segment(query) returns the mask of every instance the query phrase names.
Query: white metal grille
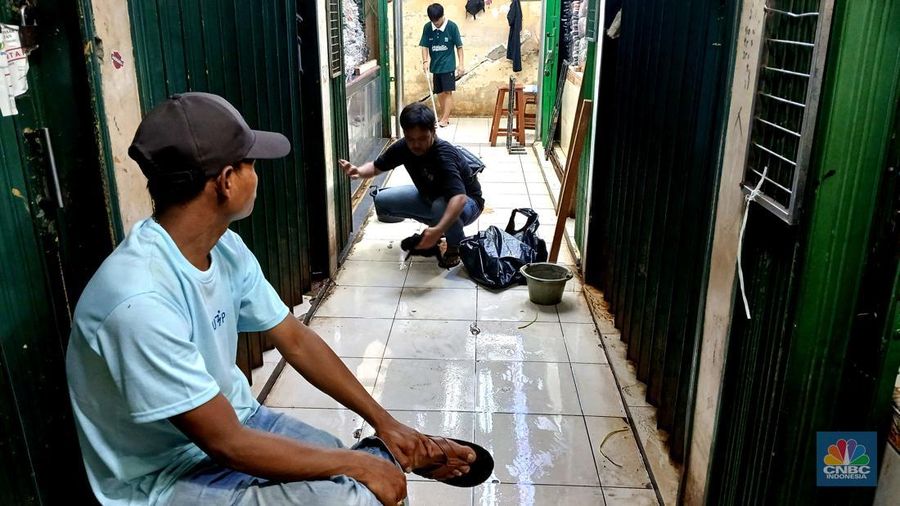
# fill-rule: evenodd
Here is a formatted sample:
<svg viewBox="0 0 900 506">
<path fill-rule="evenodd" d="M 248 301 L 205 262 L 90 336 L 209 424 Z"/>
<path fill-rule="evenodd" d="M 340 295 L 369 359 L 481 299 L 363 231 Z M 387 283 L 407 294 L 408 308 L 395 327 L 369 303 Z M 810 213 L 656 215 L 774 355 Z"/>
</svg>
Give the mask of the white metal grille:
<svg viewBox="0 0 900 506">
<path fill-rule="evenodd" d="M 756 187 L 765 171 L 766 176 L 756 201 L 791 225 L 795 222 L 802 200 L 812 143 L 833 6 L 833 0 L 769 0 L 765 8 L 764 39 L 761 48 L 760 68 L 754 101 L 752 126 L 743 186 L 746 191 Z"/>
</svg>

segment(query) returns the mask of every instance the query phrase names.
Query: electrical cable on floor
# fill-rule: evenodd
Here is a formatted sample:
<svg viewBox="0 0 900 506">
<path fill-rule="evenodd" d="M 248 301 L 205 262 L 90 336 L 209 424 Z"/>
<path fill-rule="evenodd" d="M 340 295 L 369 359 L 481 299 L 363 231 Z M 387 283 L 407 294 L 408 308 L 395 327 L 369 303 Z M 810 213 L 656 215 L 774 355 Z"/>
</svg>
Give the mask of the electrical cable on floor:
<svg viewBox="0 0 900 506">
<path fill-rule="evenodd" d="M 755 188 L 745 197 L 746 201 L 745 209 L 740 230 L 737 252 L 737 264 L 739 281 L 743 303 L 747 320 L 751 319 L 751 316 L 748 299 L 747 298 L 741 259 L 744 235 L 749 213 L 750 204 L 754 201 L 760 192 L 761 187 L 766 179 L 768 168 L 769 167 L 765 166 L 762 175 Z"/>
</svg>

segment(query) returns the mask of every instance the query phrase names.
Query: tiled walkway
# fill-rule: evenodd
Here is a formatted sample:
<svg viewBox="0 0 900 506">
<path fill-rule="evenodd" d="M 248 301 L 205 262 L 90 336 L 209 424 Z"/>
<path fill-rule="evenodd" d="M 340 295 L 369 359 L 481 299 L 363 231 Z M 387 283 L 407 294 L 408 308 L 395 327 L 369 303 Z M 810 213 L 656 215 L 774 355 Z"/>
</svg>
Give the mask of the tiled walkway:
<svg viewBox="0 0 900 506">
<path fill-rule="evenodd" d="M 475 285 L 461 266 L 448 271 L 438 267 L 433 259 L 416 258 L 405 264 L 398 241 L 423 227 L 411 220 L 387 225 L 371 217 L 335 280 L 335 287 L 318 309 L 310 324 L 332 347 L 376 399 L 402 421 L 424 432 L 472 440 L 488 448 L 496 459 L 495 479 L 473 490 L 452 488 L 410 475 L 409 497 L 412 505 L 624 505 L 657 504 L 657 498 L 625 415 L 625 409 L 578 279 L 569 282 L 562 303 L 552 308 L 530 304 L 525 286 L 494 293 Z M 535 156 L 509 156 L 504 148 L 484 145 L 486 137 L 485 120 L 461 119 L 438 135 L 479 153 L 488 167 L 480 178 L 487 203 L 486 211 L 467 233 L 493 225 L 504 226 L 513 207 L 532 207 L 540 213 L 541 235 L 549 241 L 555 217 L 551 198 Z M 288 366 L 271 391 L 265 404 L 337 434 L 347 445 L 354 443 L 354 431 L 372 432 L 359 417 L 317 391 Z M 399 168 L 389 177 L 388 186 L 409 184 L 407 172 Z M 575 263 L 564 244 L 559 263 Z"/>
</svg>

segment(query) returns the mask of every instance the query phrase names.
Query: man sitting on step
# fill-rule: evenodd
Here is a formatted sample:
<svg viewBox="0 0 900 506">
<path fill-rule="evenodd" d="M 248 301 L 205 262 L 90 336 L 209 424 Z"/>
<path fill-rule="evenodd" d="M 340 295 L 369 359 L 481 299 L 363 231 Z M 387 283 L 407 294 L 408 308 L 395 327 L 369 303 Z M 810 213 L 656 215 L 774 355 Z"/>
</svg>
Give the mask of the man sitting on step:
<svg viewBox="0 0 900 506">
<path fill-rule="evenodd" d="M 281 134 L 251 130 L 237 111 L 221 97 L 203 93 L 184 93 L 166 100 L 142 120 L 129 152 L 146 176 L 154 208 L 153 216 L 134 225 L 127 239 L 107 258 L 86 287 L 75 309 L 66 361 L 69 389 L 86 471 L 94 493 L 102 504 L 247 505 L 395 505 L 406 496 L 405 470 L 455 486 L 472 486 L 485 480 L 493 470 L 492 457 L 476 445 L 422 434 L 399 422 L 380 406 L 322 339 L 293 316 L 263 275 L 259 262 L 229 225 L 250 215 L 257 195 L 256 159 L 278 159 L 290 153 L 290 142 Z M 259 404 L 235 362 L 239 332 L 261 332 L 276 346 L 288 364 L 313 385 L 365 419 L 376 433 L 350 450 L 335 436 Z"/>
<path fill-rule="evenodd" d="M 449 268 L 459 264 L 459 244 L 465 236 L 463 228 L 476 220 L 484 208 L 481 187 L 465 158 L 454 145 L 437 137 L 434 112 L 422 103 L 414 103 L 405 107 L 400 114 L 400 122 L 404 136 L 392 145 L 377 159 L 357 167 L 344 160 L 340 160 L 341 167 L 351 179 L 368 178 L 403 165 L 409 173 L 414 184 L 381 189 L 375 193 L 375 206 L 378 217 L 383 221 L 410 218 L 427 225 L 415 250 L 426 250 L 435 247 L 445 234 L 448 246 L 440 259 L 441 266 Z"/>
</svg>

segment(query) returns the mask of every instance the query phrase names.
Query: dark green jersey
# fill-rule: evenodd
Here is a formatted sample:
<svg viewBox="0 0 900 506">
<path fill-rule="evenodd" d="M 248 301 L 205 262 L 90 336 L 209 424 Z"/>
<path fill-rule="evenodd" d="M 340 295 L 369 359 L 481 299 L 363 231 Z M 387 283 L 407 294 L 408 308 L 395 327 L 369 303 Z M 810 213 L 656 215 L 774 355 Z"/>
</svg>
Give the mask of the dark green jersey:
<svg viewBox="0 0 900 506">
<path fill-rule="evenodd" d="M 455 72 L 456 66 L 456 59 L 455 48 L 463 45 L 460 33 L 457 25 L 452 21 L 446 20 L 442 29 L 434 30 L 431 21 L 425 24 L 419 46 L 428 48 L 431 60 L 430 67 L 431 73 L 436 74 Z"/>
</svg>

